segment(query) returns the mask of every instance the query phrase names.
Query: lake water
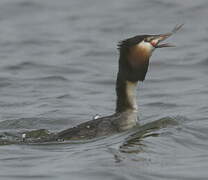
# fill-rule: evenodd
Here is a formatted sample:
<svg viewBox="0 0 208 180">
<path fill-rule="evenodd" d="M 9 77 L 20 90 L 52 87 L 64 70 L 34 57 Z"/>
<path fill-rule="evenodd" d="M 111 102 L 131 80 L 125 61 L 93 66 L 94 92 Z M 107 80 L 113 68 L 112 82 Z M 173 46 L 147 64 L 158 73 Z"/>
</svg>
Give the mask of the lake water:
<svg viewBox="0 0 208 180">
<path fill-rule="evenodd" d="M 117 41 L 139 34 L 150 34 L 165 33 L 171 30 L 176 24 L 185 23 L 183 29 L 167 41 L 177 45 L 177 47 L 156 50 L 153 55 L 145 82 L 139 84 L 138 93 L 139 116 L 141 125 L 160 119 L 174 119 L 179 125 L 165 127 L 146 135 L 123 151 L 120 148 L 126 137 L 126 134 L 120 134 L 101 139 L 80 143 L 65 143 L 26 145 L 8 145 L 0 146 L 0 180 L 21 179 L 80 180 L 84 179 L 97 180 L 107 179 L 122 180 L 164 180 L 203 180 L 208 179 L 208 95 L 208 25 L 207 21 L 208 13 L 208 0 L 128 0 L 107 0 L 103 1 L 89 0 L 84 1 L 78 0 L 0 0 L 0 134 L 9 133 L 15 134 L 24 130 L 47 129 L 54 133 L 91 119 L 96 114 L 103 116 L 113 114 L 115 107 L 115 92 L 114 87 L 116 77 L 118 60 Z"/>
</svg>

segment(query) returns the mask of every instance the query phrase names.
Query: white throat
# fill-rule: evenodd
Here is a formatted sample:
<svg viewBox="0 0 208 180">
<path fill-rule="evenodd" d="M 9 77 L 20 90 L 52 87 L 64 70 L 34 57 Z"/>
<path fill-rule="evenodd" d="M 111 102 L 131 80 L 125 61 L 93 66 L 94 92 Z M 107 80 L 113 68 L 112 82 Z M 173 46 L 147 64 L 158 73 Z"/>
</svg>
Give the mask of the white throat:
<svg viewBox="0 0 208 180">
<path fill-rule="evenodd" d="M 150 53 L 155 49 L 154 45 L 153 47 L 152 44 L 148 42 L 143 41 L 141 42 L 137 45 L 138 47 L 143 49 Z"/>
<path fill-rule="evenodd" d="M 119 114 L 121 116 L 113 123 L 117 124 L 118 130 L 121 131 L 129 129 L 133 127 L 137 124 L 137 109 L 136 96 L 136 92 L 137 82 L 134 82 L 126 81 L 126 93 L 128 102 L 131 108 L 128 109 L 124 111 Z"/>
<path fill-rule="evenodd" d="M 133 109 L 133 111 L 137 111 L 138 107 L 137 108 L 136 96 L 136 92 L 137 84 L 138 84 L 137 82 L 133 82 L 127 81 L 126 84 L 126 91 L 128 100 L 130 104 Z"/>
</svg>

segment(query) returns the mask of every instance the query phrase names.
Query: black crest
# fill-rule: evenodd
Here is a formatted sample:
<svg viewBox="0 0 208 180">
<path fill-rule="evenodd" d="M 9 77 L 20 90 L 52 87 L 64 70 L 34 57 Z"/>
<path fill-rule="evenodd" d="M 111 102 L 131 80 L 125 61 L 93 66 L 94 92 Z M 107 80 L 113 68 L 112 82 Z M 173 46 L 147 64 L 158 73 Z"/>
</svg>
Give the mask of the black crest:
<svg viewBox="0 0 208 180">
<path fill-rule="evenodd" d="M 139 36 L 135 36 L 124 40 L 119 42 L 118 45 L 118 49 L 121 51 L 126 50 L 135 45 L 139 43 L 145 39 L 145 38 L 149 36 L 150 35 L 137 35 Z"/>
<path fill-rule="evenodd" d="M 135 61 L 135 62 L 134 66 L 130 61 L 129 56 L 131 48 L 138 44 L 142 41 L 147 37 L 150 35 L 142 35 L 140 36 L 135 36 L 131 38 L 126 39 L 122 41 L 118 44 L 118 48 L 120 52 L 119 65 L 119 72 L 118 72 L 120 76 L 123 76 L 123 78 L 129 81 L 135 82 L 136 81 L 142 81 L 144 80 L 148 69 L 149 63 L 149 58 L 142 57 L 142 54 L 141 57 L 138 53 L 138 56 L 134 59 L 132 60 L 131 58 L 131 61 Z"/>
</svg>

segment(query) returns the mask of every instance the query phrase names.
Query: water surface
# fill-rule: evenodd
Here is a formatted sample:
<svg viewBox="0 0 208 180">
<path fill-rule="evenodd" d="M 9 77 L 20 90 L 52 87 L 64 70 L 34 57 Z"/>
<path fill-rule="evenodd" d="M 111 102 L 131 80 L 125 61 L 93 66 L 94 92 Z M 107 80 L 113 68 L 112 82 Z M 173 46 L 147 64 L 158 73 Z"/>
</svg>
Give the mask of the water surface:
<svg viewBox="0 0 208 180">
<path fill-rule="evenodd" d="M 208 90 L 208 40 L 207 35 L 208 31 L 207 16 L 208 1 L 204 0 L 153 0 L 146 1 L 142 0 L 108 0 L 104 1 L 88 0 L 84 1 L 54 0 L 0 0 L 0 128 L 0 135 L 6 132 L 16 134 L 25 130 L 44 129 L 56 132 L 91 119 L 97 113 L 103 116 L 114 112 L 115 98 L 114 85 L 117 71 L 118 55 L 116 48 L 117 42 L 125 38 L 139 34 L 162 33 L 169 31 L 178 23 L 185 23 L 183 30 L 168 41 L 177 44 L 177 47 L 158 50 L 154 52 L 145 82 L 139 84 L 138 97 L 140 123 L 144 124 L 161 119 L 174 119 L 179 125 L 165 127 L 146 133 L 142 138 L 123 148 L 125 140 L 129 134 L 119 134 L 107 138 L 95 140 L 86 143 L 72 144 L 66 143 L 38 145 L 8 145 L 0 147 L 0 179 L 78 179 L 114 179 L 175 180 L 208 179 L 208 144 L 207 140 L 208 124 L 208 100 L 207 96 Z"/>
</svg>

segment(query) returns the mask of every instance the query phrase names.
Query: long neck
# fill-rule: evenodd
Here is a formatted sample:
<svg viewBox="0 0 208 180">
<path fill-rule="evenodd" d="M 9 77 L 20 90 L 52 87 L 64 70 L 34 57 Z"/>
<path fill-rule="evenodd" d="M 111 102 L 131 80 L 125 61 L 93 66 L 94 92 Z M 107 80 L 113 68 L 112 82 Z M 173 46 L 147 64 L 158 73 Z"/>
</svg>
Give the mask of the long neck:
<svg viewBox="0 0 208 180">
<path fill-rule="evenodd" d="M 117 98 L 116 107 L 116 112 L 120 112 L 131 111 L 137 112 L 136 94 L 137 80 L 136 82 L 132 82 L 127 80 L 124 78 L 123 78 L 119 71 L 117 78 L 116 87 Z"/>
</svg>

